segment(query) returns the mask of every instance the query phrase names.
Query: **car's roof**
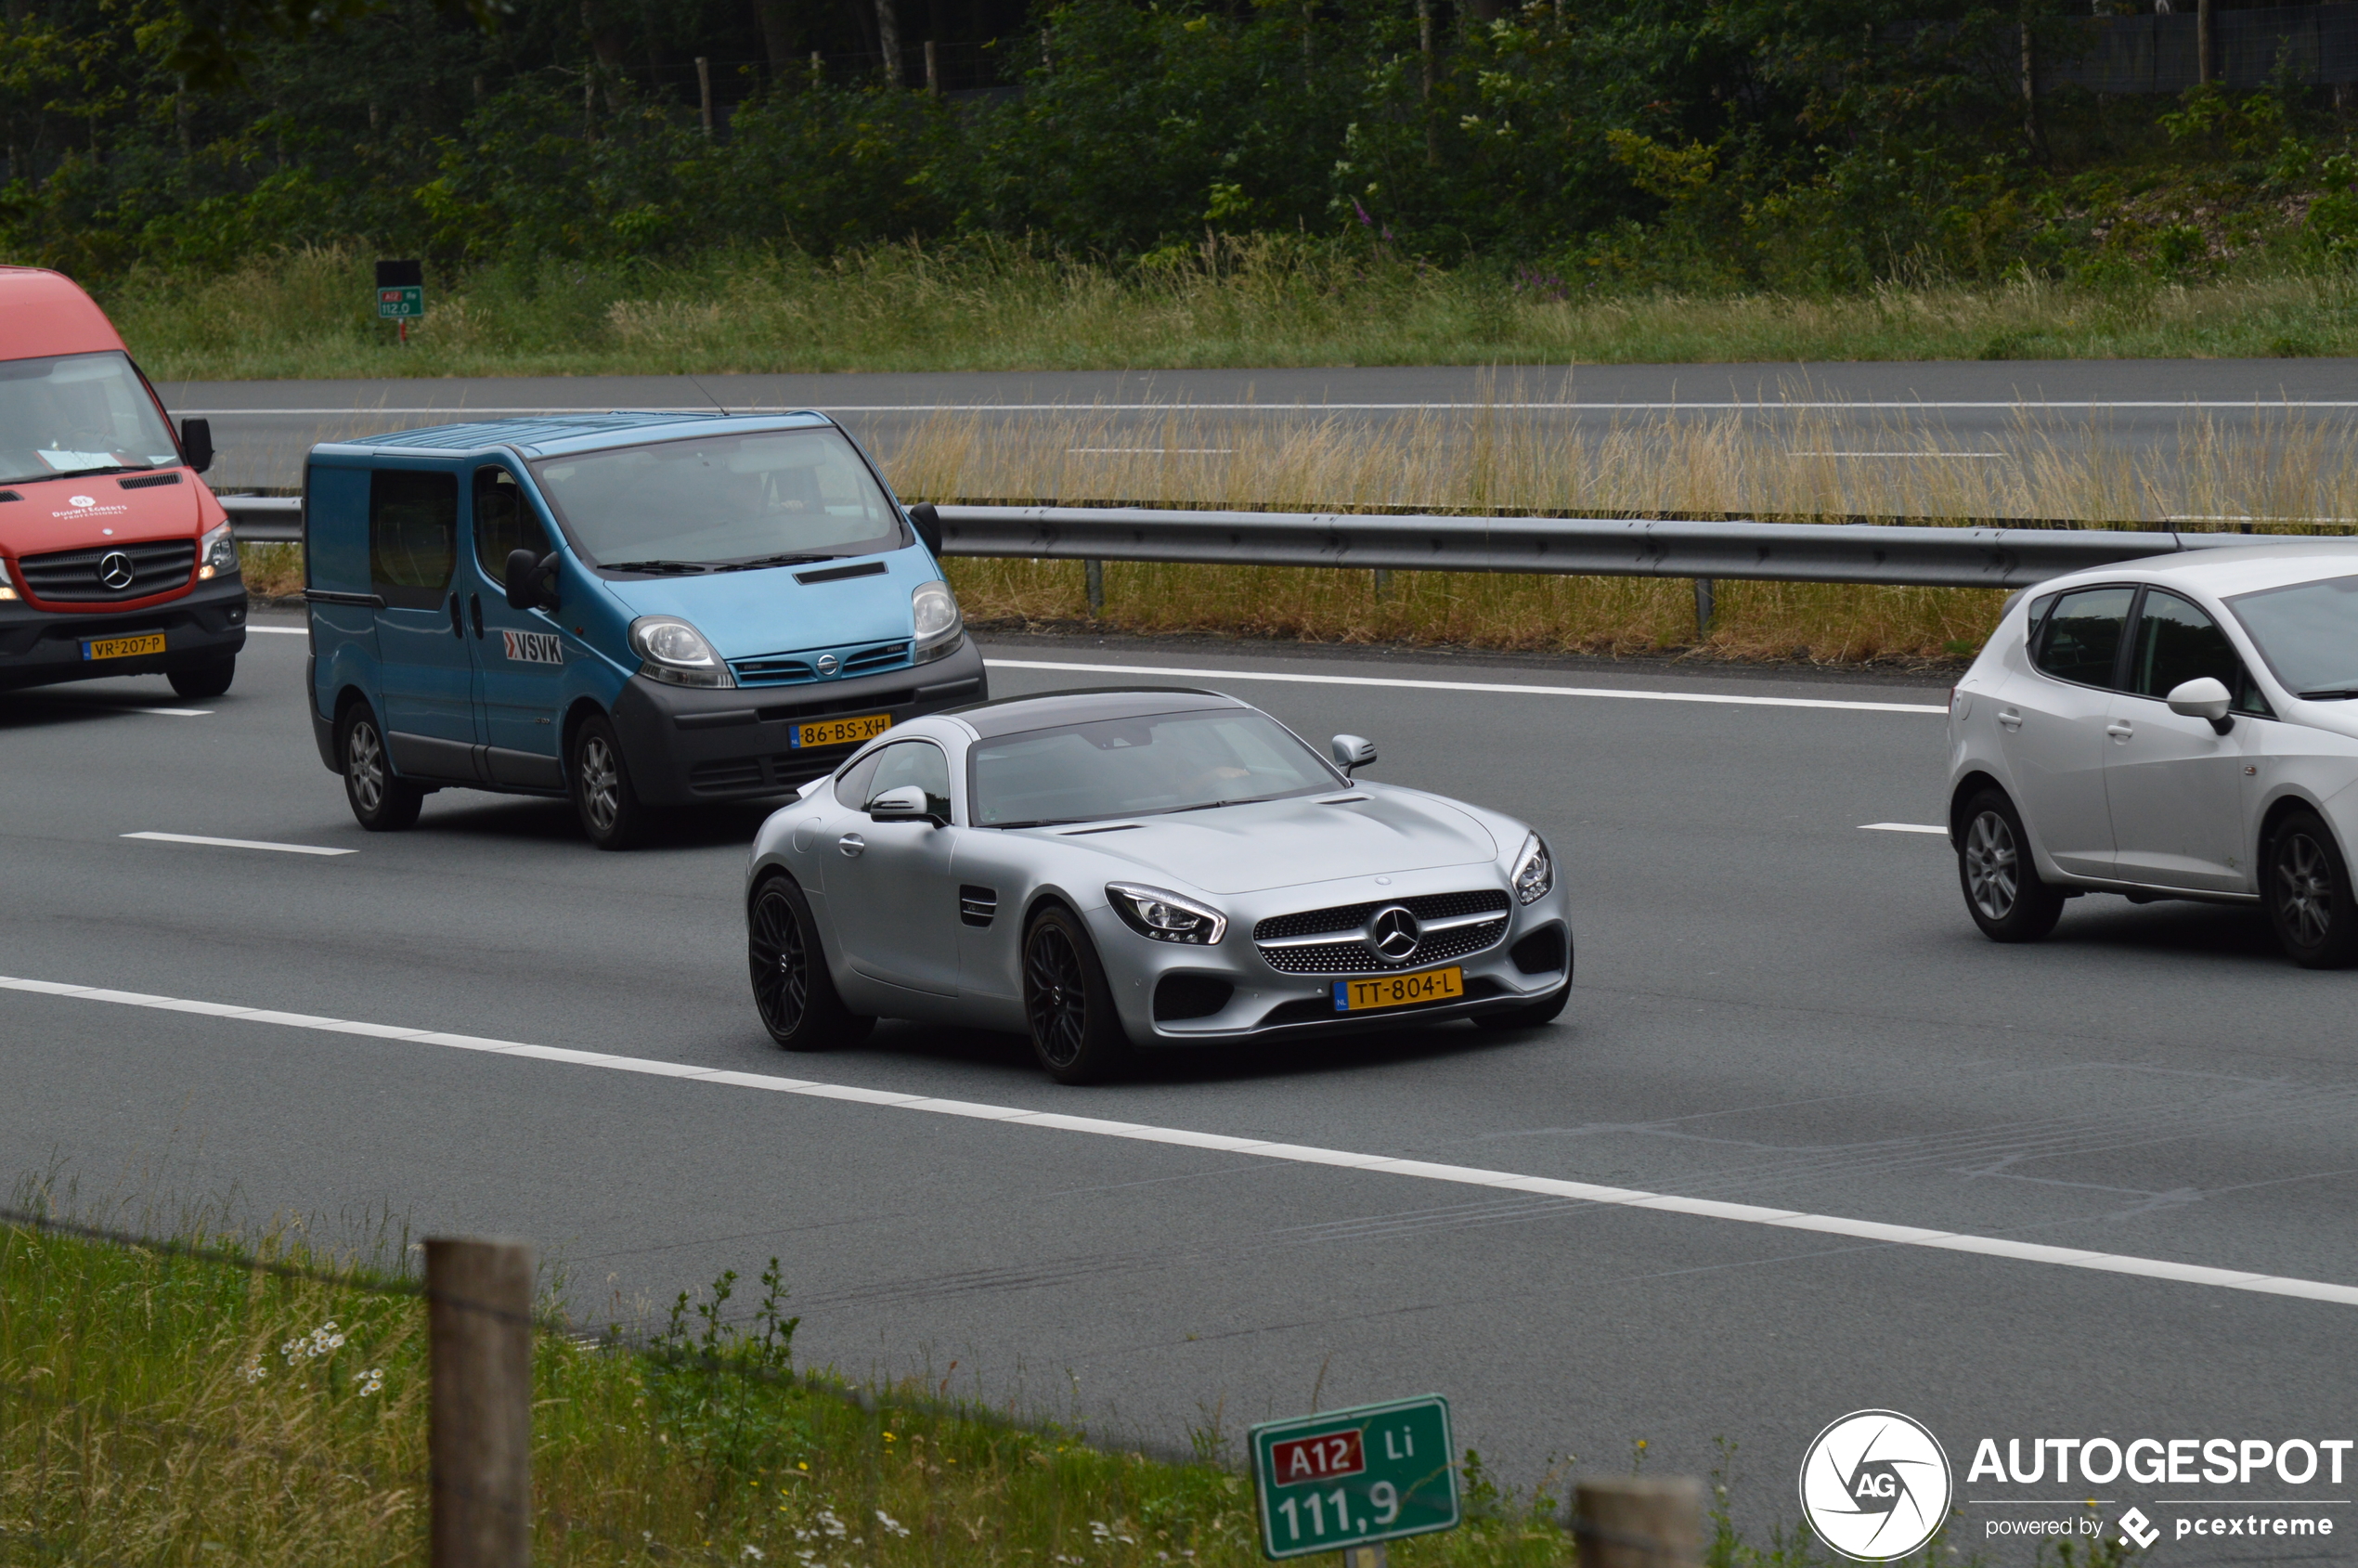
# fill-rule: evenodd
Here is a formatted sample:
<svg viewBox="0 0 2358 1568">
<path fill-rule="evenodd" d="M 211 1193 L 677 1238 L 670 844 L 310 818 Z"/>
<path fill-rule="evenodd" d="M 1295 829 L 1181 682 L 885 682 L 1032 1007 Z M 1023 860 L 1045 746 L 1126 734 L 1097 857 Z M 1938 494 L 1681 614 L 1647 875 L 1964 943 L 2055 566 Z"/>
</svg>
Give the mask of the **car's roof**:
<svg viewBox="0 0 2358 1568">
<path fill-rule="evenodd" d="M 0 267 L 0 361 L 125 349 L 123 341 L 102 311 L 78 285 L 63 275 L 45 268 Z"/>
<path fill-rule="evenodd" d="M 2106 567 L 2083 569 L 2040 584 L 2032 592 L 2041 596 L 2056 590 L 2135 577 L 2168 586 L 2188 588 L 2221 598 L 2296 583 L 2358 573 L 2358 540 L 2326 538 L 2277 538 L 2278 542 L 2243 546 L 2207 547 L 2139 559 Z"/>
<path fill-rule="evenodd" d="M 1192 688 L 1121 687 L 1066 691 L 1000 699 L 950 711 L 982 739 L 1071 724 L 1179 712 L 1250 706 L 1226 694 Z"/>
<path fill-rule="evenodd" d="M 512 447 L 532 459 L 636 444 L 651 439 L 691 439 L 702 435 L 828 426 L 834 422 L 816 411 L 758 416 L 620 410 L 605 414 L 578 414 L 502 419 L 425 427 L 320 444 L 314 452 L 324 455 L 449 456 Z"/>
</svg>

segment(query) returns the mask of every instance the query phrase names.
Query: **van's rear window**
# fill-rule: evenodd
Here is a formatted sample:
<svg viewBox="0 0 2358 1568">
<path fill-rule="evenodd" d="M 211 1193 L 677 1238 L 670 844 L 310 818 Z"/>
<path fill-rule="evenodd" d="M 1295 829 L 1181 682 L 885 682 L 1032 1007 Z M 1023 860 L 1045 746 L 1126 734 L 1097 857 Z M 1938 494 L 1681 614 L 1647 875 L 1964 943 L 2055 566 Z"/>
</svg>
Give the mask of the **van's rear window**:
<svg viewBox="0 0 2358 1568">
<path fill-rule="evenodd" d="M 0 484 L 177 464 L 180 460 L 173 437 L 148 391 L 123 353 L 108 352 L 0 362 Z"/>
<path fill-rule="evenodd" d="M 697 572 L 875 552 L 902 543 L 896 513 L 883 490 L 850 443 L 834 428 L 811 428 L 667 441 L 543 460 L 531 467 L 577 550 L 607 571 Z"/>
</svg>

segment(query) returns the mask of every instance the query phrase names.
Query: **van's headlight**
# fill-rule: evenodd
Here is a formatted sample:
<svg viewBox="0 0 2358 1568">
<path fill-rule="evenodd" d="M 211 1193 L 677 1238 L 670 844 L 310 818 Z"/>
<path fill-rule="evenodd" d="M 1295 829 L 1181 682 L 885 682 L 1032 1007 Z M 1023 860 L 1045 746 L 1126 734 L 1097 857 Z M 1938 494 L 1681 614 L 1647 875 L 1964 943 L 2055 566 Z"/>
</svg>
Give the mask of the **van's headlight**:
<svg viewBox="0 0 2358 1568">
<path fill-rule="evenodd" d="M 205 580 L 237 575 L 240 567 L 232 525 L 227 522 L 202 535 L 197 551 L 199 580 Z"/>
<path fill-rule="evenodd" d="M 1216 944 L 1224 933 L 1227 920 L 1218 911 L 1173 892 L 1154 887 L 1117 883 L 1108 885 L 1106 890 L 1110 904 L 1120 917 L 1134 930 L 1155 940 L 1196 945 Z"/>
<path fill-rule="evenodd" d="M 687 621 L 672 616 L 648 616 L 634 621 L 628 631 L 630 644 L 643 658 L 641 672 L 657 680 L 688 687 L 734 687 L 731 672 L 704 636 Z"/>
<path fill-rule="evenodd" d="M 1548 893 L 1552 887 L 1553 875 L 1552 862 L 1547 846 L 1536 834 L 1528 835 L 1510 875 L 1515 893 L 1520 903 L 1527 906 Z"/>
<path fill-rule="evenodd" d="M 945 583 L 938 579 L 920 584 L 913 590 L 912 603 L 914 635 L 912 663 L 924 663 L 945 656 L 955 650 L 963 640 L 963 618 L 956 601 Z"/>
</svg>

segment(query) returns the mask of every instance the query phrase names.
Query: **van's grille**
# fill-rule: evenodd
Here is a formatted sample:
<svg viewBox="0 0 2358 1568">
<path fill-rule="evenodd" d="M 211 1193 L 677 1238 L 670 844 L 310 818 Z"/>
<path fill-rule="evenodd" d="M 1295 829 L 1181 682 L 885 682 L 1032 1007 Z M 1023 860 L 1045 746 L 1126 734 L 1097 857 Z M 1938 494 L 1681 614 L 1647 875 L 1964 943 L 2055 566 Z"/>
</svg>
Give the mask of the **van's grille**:
<svg viewBox="0 0 2358 1568">
<path fill-rule="evenodd" d="M 111 545 L 19 558 L 26 587 L 34 597 L 55 603 L 106 603 L 144 597 L 188 585 L 195 562 L 195 540 L 180 539 Z M 100 574 L 110 567 L 119 578 L 127 568 L 128 579 L 111 587 Z"/>
<path fill-rule="evenodd" d="M 763 759 L 758 758 L 742 758 L 704 762 L 693 765 L 689 771 L 689 782 L 693 789 L 711 791 L 730 790 L 760 786 L 765 783 Z"/>
<path fill-rule="evenodd" d="M 835 650 L 810 650 L 751 656 L 730 661 L 730 667 L 740 686 L 782 685 L 866 674 L 908 665 L 910 642 L 904 641 Z M 824 656 L 834 656 L 837 667 L 823 675 L 819 666 Z"/>
</svg>

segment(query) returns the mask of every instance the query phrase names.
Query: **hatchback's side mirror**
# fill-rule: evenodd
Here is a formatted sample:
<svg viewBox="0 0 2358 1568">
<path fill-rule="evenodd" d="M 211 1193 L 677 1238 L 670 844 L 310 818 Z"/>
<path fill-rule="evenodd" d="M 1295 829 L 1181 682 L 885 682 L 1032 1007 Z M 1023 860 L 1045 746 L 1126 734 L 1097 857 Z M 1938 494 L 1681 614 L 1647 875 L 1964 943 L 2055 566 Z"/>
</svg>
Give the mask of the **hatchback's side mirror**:
<svg viewBox="0 0 2358 1568">
<path fill-rule="evenodd" d="M 939 561 L 942 551 L 941 526 L 937 508 L 931 503 L 920 503 L 907 509 L 909 518 L 914 530 L 930 553 Z"/>
<path fill-rule="evenodd" d="M 544 557 L 528 549 L 521 548 L 511 551 L 506 563 L 504 574 L 505 597 L 510 607 L 519 610 L 557 607 L 551 578 L 558 557 L 552 552 Z"/>
<path fill-rule="evenodd" d="M 2169 693 L 2166 699 L 2168 706 L 2175 715 L 2208 719 L 2216 733 L 2227 734 L 2234 725 L 2229 714 L 2231 696 L 2225 685 L 2215 678 L 2202 677 L 2181 683 Z"/>
<path fill-rule="evenodd" d="M 921 821 L 941 825 L 940 819 L 930 811 L 925 788 L 913 784 L 896 787 L 873 797 L 866 805 L 867 814 L 876 823 Z"/>
<path fill-rule="evenodd" d="M 183 421 L 181 427 L 181 447 L 188 467 L 194 473 L 203 473 L 213 465 L 215 453 L 211 434 L 209 418 L 190 418 Z"/>
<path fill-rule="evenodd" d="M 1334 762 L 1348 777 L 1356 767 L 1373 764 L 1379 759 L 1375 744 L 1363 737 L 1347 734 L 1339 734 L 1331 737 L 1329 750 Z"/>
</svg>

